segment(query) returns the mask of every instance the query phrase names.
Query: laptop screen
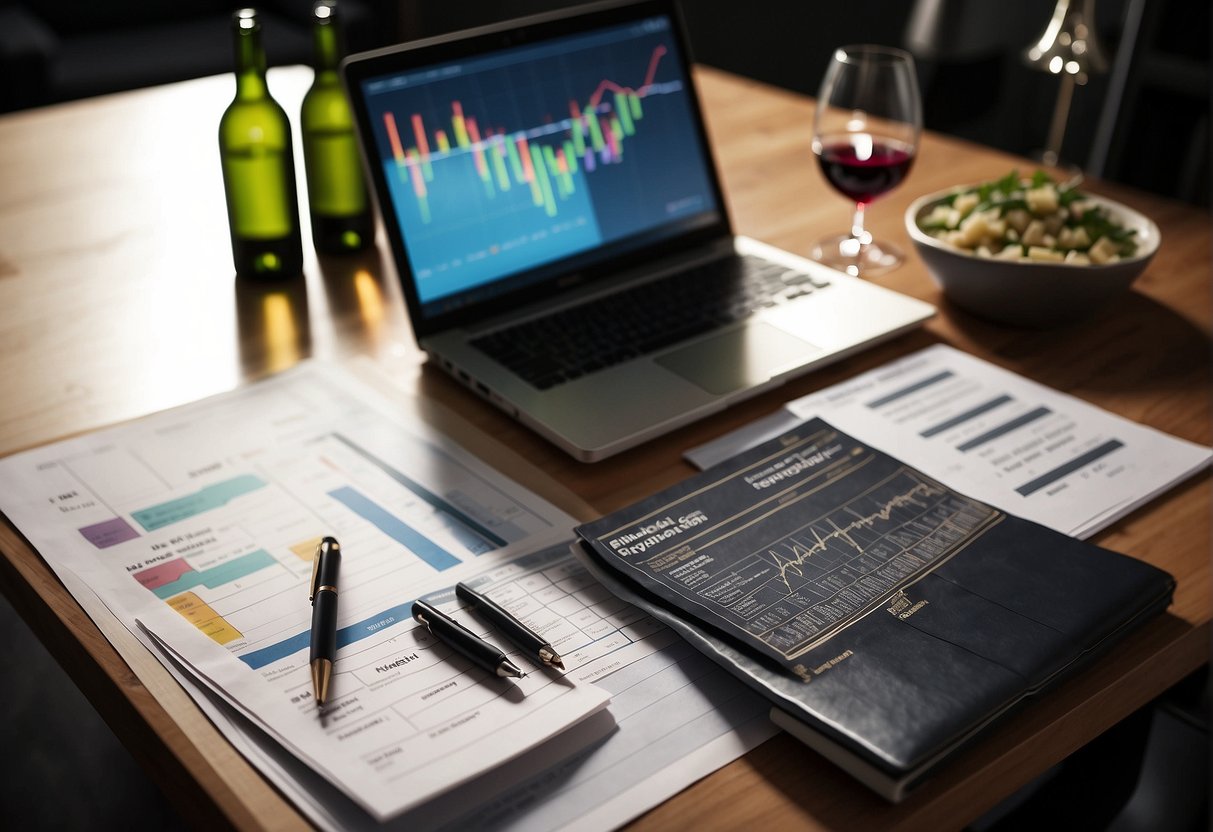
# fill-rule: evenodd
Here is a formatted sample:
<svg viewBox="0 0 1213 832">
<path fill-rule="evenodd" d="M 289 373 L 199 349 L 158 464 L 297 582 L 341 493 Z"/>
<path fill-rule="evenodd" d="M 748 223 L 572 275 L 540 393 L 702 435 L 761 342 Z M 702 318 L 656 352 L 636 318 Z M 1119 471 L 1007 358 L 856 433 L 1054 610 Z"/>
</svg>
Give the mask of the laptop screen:
<svg viewBox="0 0 1213 832">
<path fill-rule="evenodd" d="M 422 318 L 431 318 L 722 220 L 717 189 L 671 18 L 659 15 L 401 70 L 362 78 L 359 89 L 373 143 L 367 156 L 381 167 L 381 202 L 391 201 L 384 218 L 398 225 Z"/>
</svg>

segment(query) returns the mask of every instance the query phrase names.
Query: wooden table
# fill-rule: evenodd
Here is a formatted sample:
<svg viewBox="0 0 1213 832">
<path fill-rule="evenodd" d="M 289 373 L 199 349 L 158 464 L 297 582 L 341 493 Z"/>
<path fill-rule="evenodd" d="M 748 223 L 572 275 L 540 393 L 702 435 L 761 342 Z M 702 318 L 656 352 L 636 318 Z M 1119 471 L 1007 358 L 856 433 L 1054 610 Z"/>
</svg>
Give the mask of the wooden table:
<svg viewBox="0 0 1213 832">
<path fill-rule="evenodd" d="M 1129 295 L 1086 322 L 1043 333 L 986 324 L 946 304 L 917 258 L 879 282 L 940 306 L 940 315 L 923 330 L 864 353 L 626 454 L 590 466 L 578 463 L 425 366 L 414 346 L 392 269 L 376 252 L 352 262 L 307 260 L 305 279 L 273 288 L 234 285 L 216 147 L 217 119 L 233 93 L 231 78 L 213 78 L 0 117 L 0 365 L 6 388 L 0 402 L 0 454 L 225 391 L 311 356 L 340 359 L 366 353 L 391 367 L 407 387 L 452 409 L 494 442 L 509 446 L 598 512 L 611 511 L 691 473 L 680 452 L 776 409 L 781 403 L 940 340 L 1170 434 L 1206 444 L 1210 442 L 1210 216 L 1203 211 L 1103 183 L 1088 186 L 1153 216 L 1163 233 L 1163 249 Z M 1201 475 L 1102 532 L 1096 541 L 1164 567 L 1179 579 L 1172 608 L 1079 676 L 1007 721 L 899 806 L 885 804 L 797 743 L 780 736 L 640 818 L 635 825 L 646 830 L 770 824 L 811 828 L 955 828 L 980 814 L 1205 663 L 1210 652 L 1210 480 Z M 121 656 L 20 537 L 0 526 L 0 586 L 118 734 L 190 819 L 253 828 L 300 827 L 302 819 L 214 730 L 154 660 L 125 643 Z M 706 68 L 697 74 L 736 230 L 801 253 L 815 237 L 844 228 L 851 208 L 820 178 L 809 151 L 811 101 Z M 954 139 L 927 135 L 909 182 L 868 212 L 871 231 L 910 249 L 901 214 L 916 194 L 998 176 L 1025 161 Z M 296 112 L 311 73 L 296 69 L 271 72 L 271 88 L 289 112 Z"/>
</svg>

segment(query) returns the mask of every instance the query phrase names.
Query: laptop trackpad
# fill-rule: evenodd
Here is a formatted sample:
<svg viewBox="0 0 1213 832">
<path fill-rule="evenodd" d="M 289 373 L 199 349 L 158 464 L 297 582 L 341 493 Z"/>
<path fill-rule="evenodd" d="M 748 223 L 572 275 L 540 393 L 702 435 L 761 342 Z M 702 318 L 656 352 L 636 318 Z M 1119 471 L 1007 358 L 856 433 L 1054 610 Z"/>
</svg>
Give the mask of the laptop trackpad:
<svg viewBox="0 0 1213 832">
<path fill-rule="evenodd" d="M 655 359 L 656 363 L 670 370 L 712 394 L 721 395 L 766 382 L 771 377 L 799 365 L 821 350 L 816 346 L 765 322 L 755 322 L 720 334 L 663 355 Z"/>
</svg>

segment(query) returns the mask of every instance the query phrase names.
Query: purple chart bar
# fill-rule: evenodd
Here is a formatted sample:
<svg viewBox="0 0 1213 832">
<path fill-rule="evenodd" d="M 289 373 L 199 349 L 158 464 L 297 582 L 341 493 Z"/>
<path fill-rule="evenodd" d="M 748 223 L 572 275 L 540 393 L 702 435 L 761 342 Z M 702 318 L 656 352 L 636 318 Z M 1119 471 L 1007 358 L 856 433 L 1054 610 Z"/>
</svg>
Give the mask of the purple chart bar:
<svg viewBox="0 0 1213 832">
<path fill-rule="evenodd" d="M 116 517 L 109 520 L 80 528 L 80 533 L 92 544 L 99 549 L 104 549 L 139 537 L 139 533 L 124 519 L 120 517 Z"/>
</svg>

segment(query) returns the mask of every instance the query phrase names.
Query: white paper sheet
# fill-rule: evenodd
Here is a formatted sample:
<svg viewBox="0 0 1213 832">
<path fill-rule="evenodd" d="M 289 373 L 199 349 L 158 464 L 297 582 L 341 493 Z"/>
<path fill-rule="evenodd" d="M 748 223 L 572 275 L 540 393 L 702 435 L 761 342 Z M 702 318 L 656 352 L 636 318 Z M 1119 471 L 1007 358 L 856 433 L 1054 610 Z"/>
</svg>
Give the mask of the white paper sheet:
<svg viewBox="0 0 1213 832">
<path fill-rule="evenodd" d="M 1088 537 L 1211 463 L 1213 450 L 1145 427 L 945 345 L 936 345 L 842 383 L 791 402 L 772 416 L 687 452 L 685 458 L 702 469 L 775 436 L 807 418 L 819 416 L 845 432 L 891 454 L 969 496 L 1076 537 Z"/>
<path fill-rule="evenodd" d="M 573 519 L 479 463 L 361 383 L 334 369 L 313 366 L 231 394 L 0 461 L 0 507 L 26 533 L 91 616 L 109 633 L 118 621 L 165 664 L 224 735 L 319 827 L 328 829 L 435 828 L 608 829 L 624 823 L 775 734 L 762 701 L 644 615 L 604 592 L 567 553 Z M 434 598 L 471 626 L 477 619 L 454 605 L 450 590 L 456 580 L 473 580 L 555 641 L 579 690 L 614 693 L 617 728 L 602 739 L 613 718 L 597 713 L 552 741 L 381 824 L 365 798 L 357 801 L 325 778 L 366 765 L 366 758 L 332 751 L 320 738 L 306 670 L 307 584 L 313 539 L 326 531 L 341 537 L 344 551 L 341 622 L 346 638 L 338 655 L 336 695 L 344 713 L 367 707 L 366 687 L 397 713 L 391 694 L 408 668 L 449 677 L 453 665 L 429 660 L 439 646 L 422 643 L 402 608 L 421 594 Z M 174 664 L 136 624 L 136 617 L 176 647 L 189 669 Z M 423 536 L 431 548 L 416 554 L 393 518 Z M 332 724 L 339 731 L 374 718 L 355 715 Z M 547 677 L 514 652 L 512 658 L 532 670 L 526 685 Z M 401 579 L 415 588 L 402 597 L 384 582 Z M 460 563 L 443 568 L 440 549 Z M 416 793 L 411 774 L 398 787 Z M 480 760 L 455 779 L 485 768 Z M 584 698 L 576 710 L 596 707 Z"/>
<path fill-rule="evenodd" d="M 545 632 L 561 652 L 570 675 L 580 682 L 592 682 L 610 693 L 615 729 L 603 738 L 594 717 L 566 732 L 570 743 L 548 742 L 518 759 L 382 825 L 253 726 L 244 723 L 237 746 L 320 827 L 335 830 L 525 830 L 537 832 L 575 828 L 580 832 L 616 828 L 773 736 L 778 731 L 767 717 L 769 704 L 646 615 L 604 593 L 570 554 L 567 540 L 506 562 L 475 580 L 534 628 L 542 628 L 549 605 L 533 598 L 537 595 L 571 613 L 582 626 Z M 229 730 L 239 728 L 245 719 L 224 703 L 211 701 L 208 711 L 213 720 L 235 723 Z M 536 588 L 524 596 L 510 591 L 510 583 Z"/>
<path fill-rule="evenodd" d="M 485 555 L 569 524 L 570 518 L 434 434 L 422 434 L 392 418 L 391 406 L 325 366 L 311 365 L 251 388 L 6 459 L 0 465 L 5 512 L 47 558 L 69 567 L 95 591 L 129 628 L 136 620 L 173 648 L 183 661 L 253 720 L 379 819 L 399 814 L 541 743 L 605 706 L 603 691 L 539 671 L 513 681 L 487 677 L 411 621 L 411 601 L 446 590 L 463 576 L 478 573 Z M 337 661 L 329 702 L 321 712 L 313 701 L 308 661 L 311 554 L 324 533 L 342 541 Z"/>
</svg>

